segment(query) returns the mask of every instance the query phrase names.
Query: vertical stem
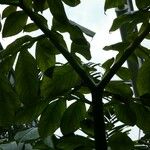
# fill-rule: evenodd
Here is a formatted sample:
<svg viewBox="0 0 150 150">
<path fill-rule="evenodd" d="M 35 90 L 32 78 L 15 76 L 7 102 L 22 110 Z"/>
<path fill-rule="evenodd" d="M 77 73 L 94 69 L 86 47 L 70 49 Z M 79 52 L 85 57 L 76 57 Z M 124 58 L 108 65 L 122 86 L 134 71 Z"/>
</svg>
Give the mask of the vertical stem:
<svg viewBox="0 0 150 150">
<path fill-rule="evenodd" d="M 102 100 L 103 90 L 102 92 L 96 89 L 97 90 L 92 91 L 92 107 L 94 122 L 94 128 L 95 144 L 95 149 L 98 150 L 107 150 L 107 145 L 106 141 L 105 128 L 104 118 L 103 109 L 103 104 Z"/>
</svg>

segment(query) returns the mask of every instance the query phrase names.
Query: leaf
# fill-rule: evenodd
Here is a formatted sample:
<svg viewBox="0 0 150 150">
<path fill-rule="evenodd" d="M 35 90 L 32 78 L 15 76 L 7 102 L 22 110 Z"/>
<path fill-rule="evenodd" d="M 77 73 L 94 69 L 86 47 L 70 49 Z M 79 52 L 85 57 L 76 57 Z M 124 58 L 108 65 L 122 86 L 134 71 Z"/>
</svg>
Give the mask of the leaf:
<svg viewBox="0 0 150 150">
<path fill-rule="evenodd" d="M 150 79 L 150 66 L 149 68 L 150 64 L 150 60 L 148 59 L 146 59 L 142 66 L 139 70 L 137 80 L 137 86 L 140 96 L 144 95 L 145 94 L 150 93 L 150 83 L 149 85 Z"/>
<path fill-rule="evenodd" d="M 74 7 L 78 5 L 79 3 L 80 5 L 80 0 L 63 0 L 64 3 L 72 7 Z"/>
<path fill-rule="evenodd" d="M 7 37 L 15 35 L 22 31 L 24 26 L 26 25 L 27 20 L 28 16 L 22 11 L 18 11 L 11 13 L 6 19 L 5 24 L 4 22 L 4 27 L 2 32 L 2 36 L 5 37 Z"/>
<path fill-rule="evenodd" d="M 7 17 L 12 13 L 16 11 L 17 7 L 15 6 L 10 5 L 10 6 L 7 7 L 3 10 L 2 15 L 2 19 L 6 18 Z"/>
<path fill-rule="evenodd" d="M 27 142 L 33 140 L 35 140 L 39 138 L 38 128 L 37 127 L 34 127 L 30 128 L 26 130 L 18 132 L 16 134 L 14 138 L 16 141 L 21 142 Z"/>
<path fill-rule="evenodd" d="M 38 82 L 38 72 L 36 62 L 32 55 L 25 49 L 26 50 L 22 50 L 19 55 L 15 70 L 16 84 L 16 89 L 19 95 L 20 99 L 23 103 L 27 105 L 31 105 L 35 104 L 38 100 L 39 80 Z"/>
<path fill-rule="evenodd" d="M 58 129 L 60 125 L 60 121 L 63 114 L 66 108 L 66 103 L 63 99 L 59 99 L 59 100 L 52 102 L 48 105 L 41 115 L 39 123 L 39 129 L 38 127 L 39 133 L 42 136 L 40 137 L 45 137 L 49 135 L 53 135 L 53 134 L 56 130 L 57 129 Z"/>
<path fill-rule="evenodd" d="M 137 121 L 136 125 L 142 130 L 143 130 L 144 133 L 149 133 L 150 131 L 150 124 L 149 126 L 150 118 L 150 112 L 149 108 L 148 108 L 141 104 L 135 103 L 132 104 L 132 109 L 133 109 L 136 115 Z"/>
<path fill-rule="evenodd" d="M 41 84 L 41 95 L 45 98 L 49 98 L 47 97 L 52 98 L 57 97 L 65 93 L 71 89 L 72 88 L 80 84 L 80 79 L 78 75 L 72 68 L 70 65 L 64 65 L 62 66 L 56 66 L 53 72 L 52 77 L 53 78 L 44 77 Z"/>
<path fill-rule="evenodd" d="M 56 60 L 55 55 L 53 51 L 53 48 L 49 43 L 48 45 L 49 41 L 47 39 L 43 39 L 43 40 L 38 41 L 36 47 L 36 57 L 37 63 L 40 69 L 40 70 L 44 72 L 45 71 L 49 68 L 53 66 L 55 66 L 55 62 Z M 50 48 L 52 47 L 52 49 Z"/>
<path fill-rule="evenodd" d="M 107 91 L 108 91 L 114 94 L 117 94 L 127 98 L 131 98 L 133 94 L 131 88 L 130 90 L 130 86 L 120 81 L 112 81 L 107 85 L 106 90 Z"/>
<path fill-rule="evenodd" d="M 0 150 L 11 150 L 9 149 L 14 150 L 19 149 L 17 147 L 17 143 L 15 142 L 9 142 L 11 143 L 4 144 L 0 144 Z"/>
<path fill-rule="evenodd" d="M 114 62 L 114 58 L 113 57 L 107 60 L 107 61 L 102 64 L 102 66 L 105 70 L 109 70 L 112 65 Z"/>
<path fill-rule="evenodd" d="M 71 104 L 64 113 L 62 118 L 60 127 L 61 131 L 64 135 L 66 135 L 70 133 L 75 132 L 80 126 L 80 122 L 84 119 L 86 112 L 85 104 L 81 102 L 76 102 L 72 104 Z"/>
<path fill-rule="evenodd" d="M 136 123 L 136 114 L 135 113 L 130 106 L 131 105 L 121 104 L 117 104 L 114 106 L 114 110 L 116 115 L 119 120 L 120 121 L 121 121 L 127 125 L 129 125 L 134 126 Z"/>
<path fill-rule="evenodd" d="M 70 136 L 61 138 L 58 142 L 57 147 L 61 149 L 70 150 L 76 149 L 80 147 L 84 147 L 85 145 L 85 147 L 93 149 L 94 147 L 94 142 L 91 140 L 82 136 L 76 135 L 72 136 Z"/>
<path fill-rule="evenodd" d="M 124 67 L 121 67 L 117 72 L 116 74 L 122 79 L 126 81 L 132 80 L 131 79 L 131 73 L 129 69 Z"/>
<path fill-rule="evenodd" d="M 137 5 L 138 9 L 143 9 L 148 7 L 149 5 L 150 7 L 150 1 L 148 0 L 137 0 L 135 1 L 136 3 L 136 7 Z"/>
<path fill-rule="evenodd" d="M 33 0 L 34 4 L 33 2 L 33 7 L 35 11 L 36 12 L 40 12 L 38 11 L 42 12 L 46 9 L 48 8 L 46 0 L 40 0 L 36 1 L 38 0 Z"/>
<path fill-rule="evenodd" d="M 30 23 L 24 26 L 24 30 L 22 31 L 27 32 L 31 32 L 35 31 L 39 29 L 35 23 Z"/>
<path fill-rule="evenodd" d="M 51 12 L 54 18 L 59 22 L 63 24 L 67 24 L 68 23 L 68 19 L 65 12 L 63 4 L 61 0 L 47 0 L 47 2 L 49 6 Z"/>
<path fill-rule="evenodd" d="M 106 0 L 105 3 L 104 9 L 106 12 L 107 9 L 119 7 L 123 7 L 125 3 L 125 0 Z"/>
<path fill-rule="evenodd" d="M 4 76 L 0 75 L 0 126 L 4 126 L 11 125 L 14 119 L 15 114 L 15 110 L 19 107 L 20 103 L 17 95 L 11 85 L 9 81 Z"/>
<path fill-rule="evenodd" d="M 20 107 L 16 110 L 15 115 L 15 122 L 23 124 L 27 123 L 31 123 L 32 121 L 37 119 L 42 112 L 44 110 L 48 103 L 47 101 L 42 101 L 38 102 L 35 104 L 31 106 L 26 106 L 26 105 L 22 107 Z"/>
<path fill-rule="evenodd" d="M 9 44 L 6 48 L 7 49 L 5 49 L 1 51 L 0 52 L 0 59 L 2 59 L 9 56 L 16 55 L 17 53 L 18 52 L 23 49 L 23 45 L 27 44 L 28 43 L 32 40 L 32 37 L 31 37 L 27 35 L 24 36 L 17 39 L 13 42 Z M 31 44 L 26 47 L 29 47 L 33 45 L 33 42 L 31 42 Z"/>
<path fill-rule="evenodd" d="M 149 12 L 143 11 L 134 11 L 136 12 L 124 14 L 120 16 L 115 19 L 114 20 L 112 25 L 110 29 L 110 31 L 114 31 L 118 29 L 122 26 L 125 25 L 127 30 L 131 31 L 130 32 L 134 31 L 129 28 L 133 27 L 131 28 L 134 29 L 138 23 L 144 22 L 144 21 L 148 19 L 150 15 Z M 132 27 L 131 25 L 132 23 Z"/>
<path fill-rule="evenodd" d="M 109 138 L 109 146 L 110 146 L 112 150 L 132 150 L 134 148 L 134 144 L 133 141 L 124 133 L 118 132 L 114 134 Z"/>
<path fill-rule="evenodd" d="M 103 49 L 107 51 L 108 50 L 113 50 L 121 52 L 122 51 L 126 49 L 124 48 L 128 48 L 126 47 L 130 44 L 126 42 L 120 42 L 118 43 L 117 43 L 107 46 L 106 45 Z"/>
</svg>

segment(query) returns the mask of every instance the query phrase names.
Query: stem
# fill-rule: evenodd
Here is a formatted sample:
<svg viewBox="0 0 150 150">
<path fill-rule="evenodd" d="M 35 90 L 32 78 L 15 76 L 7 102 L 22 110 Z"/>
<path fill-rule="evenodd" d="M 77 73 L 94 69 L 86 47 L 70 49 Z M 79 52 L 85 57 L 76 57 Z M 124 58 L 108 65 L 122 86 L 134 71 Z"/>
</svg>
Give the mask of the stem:
<svg viewBox="0 0 150 150">
<path fill-rule="evenodd" d="M 103 112 L 103 104 L 102 99 L 103 91 L 100 91 L 96 89 L 92 93 L 92 107 L 94 122 L 94 128 L 95 144 L 95 149 L 98 150 L 107 150 L 107 145 L 105 131 L 104 115 Z"/>
</svg>

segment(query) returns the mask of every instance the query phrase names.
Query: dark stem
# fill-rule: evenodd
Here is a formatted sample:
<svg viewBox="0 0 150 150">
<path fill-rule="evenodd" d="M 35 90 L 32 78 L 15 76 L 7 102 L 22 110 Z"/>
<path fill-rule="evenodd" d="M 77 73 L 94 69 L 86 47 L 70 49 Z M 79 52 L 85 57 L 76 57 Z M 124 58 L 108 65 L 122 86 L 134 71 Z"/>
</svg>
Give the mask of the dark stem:
<svg viewBox="0 0 150 150">
<path fill-rule="evenodd" d="M 102 99 L 103 91 L 100 91 L 96 89 L 97 90 L 92 91 L 92 109 L 94 121 L 94 128 L 95 144 L 95 149 L 98 150 L 107 150 L 107 144 L 106 139 L 105 126 L 104 119 L 103 108 L 103 104 Z"/>
</svg>

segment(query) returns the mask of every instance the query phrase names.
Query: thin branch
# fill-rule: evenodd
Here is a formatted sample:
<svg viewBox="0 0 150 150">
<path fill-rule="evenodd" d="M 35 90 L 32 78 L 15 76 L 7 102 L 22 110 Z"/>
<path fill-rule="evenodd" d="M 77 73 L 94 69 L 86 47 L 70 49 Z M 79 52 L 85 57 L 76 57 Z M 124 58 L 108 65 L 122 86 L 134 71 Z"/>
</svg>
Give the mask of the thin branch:
<svg viewBox="0 0 150 150">
<path fill-rule="evenodd" d="M 57 42 L 54 35 L 52 31 L 47 28 L 47 26 L 45 26 L 33 11 L 25 6 L 23 2 L 23 0 L 20 0 L 20 8 L 22 8 L 27 15 L 28 13 L 28 15 L 34 22 L 42 31 L 51 41 L 53 44 L 67 60 L 74 69 L 82 79 L 89 88 L 91 89 L 96 86 L 95 82 L 93 80 L 90 76 L 91 75 L 87 74 L 81 65 L 82 64 L 79 64 L 73 56 L 73 55 L 70 54 L 63 46 L 58 43 L 60 42 Z"/>
<path fill-rule="evenodd" d="M 150 31 L 150 23 L 148 23 L 147 26 L 144 31 L 140 33 L 137 37 L 125 50 L 125 51 L 121 57 L 116 62 L 112 67 L 106 74 L 102 79 L 97 86 L 97 87 L 99 90 L 104 89 L 109 82 L 110 82 L 111 78 L 115 75 L 118 70 L 128 58 L 140 44 L 148 34 Z"/>
</svg>

